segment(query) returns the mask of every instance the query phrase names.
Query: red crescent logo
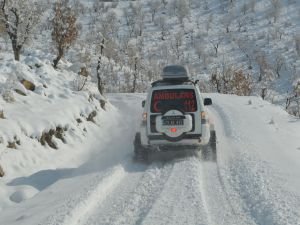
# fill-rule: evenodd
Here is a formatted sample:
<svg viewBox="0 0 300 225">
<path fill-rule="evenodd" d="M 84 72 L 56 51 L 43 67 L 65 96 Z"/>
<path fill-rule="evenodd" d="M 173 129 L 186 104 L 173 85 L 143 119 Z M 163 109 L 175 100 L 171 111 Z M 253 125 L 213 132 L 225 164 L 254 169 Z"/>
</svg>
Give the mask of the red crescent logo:
<svg viewBox="0 0 300 225">
<path fill-rule="evenodd" d="M 153 105 L 153 106 L 155 112 L 159 112 L 160 111 L 157 105 L 158 105 L 159 101 L 155 101 Z"/>
</svg>

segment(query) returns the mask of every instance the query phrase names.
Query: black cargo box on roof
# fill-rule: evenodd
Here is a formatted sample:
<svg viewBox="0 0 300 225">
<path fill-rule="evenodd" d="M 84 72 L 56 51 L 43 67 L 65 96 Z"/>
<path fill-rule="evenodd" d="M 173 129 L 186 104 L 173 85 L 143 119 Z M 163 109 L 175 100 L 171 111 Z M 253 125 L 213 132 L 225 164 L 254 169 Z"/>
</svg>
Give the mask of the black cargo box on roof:
<svg viewBox="0 0 300 225">
<path fill-rule="evenodd" d="M 178 81 L 185 81 L 189 80 L 189 77 L 188 72 L 186 68 L 180 65 L 170 65 L 163 68 L 162 76 L 161 74 L 163 80 L 164 80 L 173 81 L 171 80 Z"/>
</svg>

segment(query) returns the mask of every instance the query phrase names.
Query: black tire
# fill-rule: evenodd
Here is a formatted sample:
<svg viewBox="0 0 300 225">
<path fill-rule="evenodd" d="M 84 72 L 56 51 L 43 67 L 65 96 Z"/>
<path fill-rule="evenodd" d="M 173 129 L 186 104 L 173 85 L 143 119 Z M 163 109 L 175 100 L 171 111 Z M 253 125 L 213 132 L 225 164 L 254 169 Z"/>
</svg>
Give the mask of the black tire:
<svg viewBox="0 0 300 225">
<path fill-rule="evenodd" d="M 134 141 L 134 149 L 135 159 L 138 161 L 148 161 L 148 152 L 144 148 L 141 143 L 141 137 L 140 133 L 136 133 Z"/>
<path fill-rule="evenodd" d="M 211 131 L 210 135 L 210 139 L 208 144 L 207 145 L 203 147 L 202 152 L 202 157 L 204 161 L 211 161 L 216 162 L 217 160 L 217 152 L 216 141 L 217 143 L 216 137 L 216 133 L 215 131 Z"/>
</svg>

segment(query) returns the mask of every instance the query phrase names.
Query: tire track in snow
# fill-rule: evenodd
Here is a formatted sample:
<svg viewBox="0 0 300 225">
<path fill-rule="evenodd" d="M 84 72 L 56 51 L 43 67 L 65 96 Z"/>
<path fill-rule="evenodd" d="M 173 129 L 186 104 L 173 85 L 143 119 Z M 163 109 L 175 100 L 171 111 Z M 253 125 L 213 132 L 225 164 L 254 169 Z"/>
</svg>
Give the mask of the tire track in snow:
<svg viewBox="0 0 300 225">
<path fill-rule="evenodd" d="M 93 214 L 83 223 L 78 223 L 81 225 L 94 225 L 99 224 L 108 225 L 115 225 L 124 224 L 128 225 L 132 224 L 141 224 L 151 209 L 156 200 L 164 189 L 165 184 L 168 180 L 174 166 L 170 164 L 152 163 L 145 171 L 140 173 L 141 174 L 134 173 L 130 175 L 120 184 L 118 188 L 114 190 L 103 204 L 99 204 L 98 207 L 93 210 Z"/>
<path fill-rule="evenodd" d="M 208 186 L 207 191 L 208 189 L 211 195 L 218 196 L 219 200 L 223 202 L 223 207 L 225 203 L 227 209 L 229 209 L 229 212 L 223 212 L 223 221 L 220 220 L 220 216 L 216 219 L 219 221 L 218 224 L 255 224 L 253 220 L 249 215 L 245 214 L 243 207 L 244 202 L 243 201 L 230 182 L 230 175 L 227 170 L 227 161 L 232 160 L 235 156 L 233 151 L 226 151 L 226 146 L 230 146 L 229 140 L 231 140 L 238 143 L 242 138 L 240 133 L 238 133 L 234 127 L 232 119 L 228 115 L 222 107 L 218 104 L 214 104 L 210 109 L 210 114 L 214 116 L 214 120 L 217 133 L 217 150 L 218 158 L 216 163 L 211 163 L 200 160 L 203 165 L 204 172 L 206 173 Z M 216 208 L 213 210 L 219 209 L 216 204 L 212 203 L 212 207 Z M 214 195 L 213 191 L 218 194 Z M 231 221 L 226 223 L 226 220 Z"/>
<path fill-rule="evenodd" d="M 255 150 L 260 148 L 244 134 L 243 130 L 236 130 L 236 124 L 243 119 L 240 115 L 231 114 L 235 112 L 235 107 L 228 103 L 222 108 L 223 103 L 213 105 L 213 114 L 218 118 L 217 125 L 221 126 L 220 131 L 222 142 L 217 152 L 222 154 L 218 166 L 219 176 L 224 185 L 224 189 L 231 196 L 230 200 L 235 211 L 249 223 L 261 225 L 271 224 L 273 225 L 296 224 L 300 224 L 297 220 L 297 214 L 287 206 L 292 205 L 296 205 L 293 199 L 289 196 L 282 196 L 282 192 L 281 188 L 276 186 L 276 182 L 273 181 L 274 175 L 271 168 L 259 156 Z"/>
<path fill-rule="evenodd" d="M 67 198 L 59 209 L 57 209 L 54 215 L 50 215 L 45 221 L 39 223 L 39 225 L 74 225 L 84 219 L 84 218 L 94 206 L 105 199 L 108 194 L 114 190 L 126 175 L 124 168 L 120 164 L 110 170 L 104 174 L 98 174 L 91 179 L 82 189 L 81 192 L 73 195 L 72 192 Z"/>
<path fill-rule="evenodd" d="M 251 196 L 246 197 L 247 189 L 252 187 L 243 186 L 243 181 L 237 179 L 237 176 L 251 177 L 253 175 L 239 171 L 241 160 L 244 162 L 243 167 L 249 166 L 246 160 L 242 159 L 247 155 L 242 156 L 241 151 L 246 153 L 249 146 L 249 140 L 247 143 L 247 137 L 240 132 L 237 131 L 234 125 L 234 122 L 227 109 L 221 106 L 223 104 L 215 104 L 212 108 L 213 115 L 215 115 L 217 124 L 219 126 L 218 139 L 222 141 L 218 146 L 218 162 L 217 166 L 218 178 L 223 188 L 225 195 L 231 197 L 227 197 L 229 205 L 232 209 L 232 212 L 238 216 L 235 217 L 240 218 L 240 223 L 236 224 L 256 224 L 261 225 L 257 219 L 258 214 L 251 212 L 251 205 L 249 205 L 249 200 Z M 228 105 L 230 111 L 234 112 L 234 108 Z M 256 197 L 262 194 L 259 190 Z M 239 153 L 240 157 L 236 157 Z M 228 151 L 229 147 L 231 151 Z"/>
<path fill-rule="evenodd" d="M 200 167 L 202 175 L 202 188 L 203 195 L 208 207 L 208 213 L 211 217 L 211 224 L 220 225 L 225 225 L 229 224 L 234 225 L 255 225 L 254 221 L 248 215 L 244 213 L 243 209 L 243 202 L 239 201 L 236 201 L 236 195 L 232 188 L 228 187 L 220 169 L 219 165 L 216 163 L 200 161 Z"/>
<path fill-rule="evenodd" d="M 129 171 L 124 171 L 130 167 L 126 161 L 123 165 L 119 165 L 114 167 L 108 171 L 104 172 L 100 172 L 94 175 L 89 174 L 87 184 L 83 186 L 78 192 L 69 194 L 62 202 L 61 206 L 56 210 L 54 215 L 48 216 L 45 221 L 38 224 L 41 225 L 69 225 L 84 224 L 94 210 L 100 204 L 120 185 L 125 178 L 129 177 Z M 122 105 L 121 110 L 125 112 L 122 117 L 116 116 L 116 120 L 118 122 L 113 123 L 113 128 L 116 128 L 116 124 L 118 124 L 118 132 L 114 132 L 109 140 L 108 140 L 106 145 L 112 146 L 112 150 L 115 152 L 127 145 L 131 136 L 132 129 L 136 126 L 132 116 L 133 115 L 137 114 L 131 104 L 132 103 L 143 98 L 130 95 L 122 96 L 114 98 L 118 104 L 126 103 L 127 104 Z M 94 155 L 91 162 L 97 161 L 98 153 Z M 130 121 L 130 126 L 134 125 L 128 129 L 128 121 Z M 131 99 L 129 104 L 127 102 L 128 99 Z M 117 142 L 113 141 L 115 140 L 120 140 Z M 109 156 L 107 159 L 111 160 Z M 131 113 L 127 113 L 129 110 Z M 124 120 L 124 114 L 126 118 Z"/>
<path fill-rule="evenodd" d="M 150 225 L 154 224 L 159 225 L 189 225 L 193 224 L 206 225 L 212 225 L 211 221 L 205 197 L 204 197 L 201 183 L 202 181 L 201 175 L 199 169 L 199 161 L 194 157 L 188 157 L 180 160 L 174 160 L 168 163 L 174 164 L 173 170 L 167 182 L 166 181 L 165 187 L 155 202 L 155 203 L 145 218 L 142 224 L 145 225 Z"/>
</svg>

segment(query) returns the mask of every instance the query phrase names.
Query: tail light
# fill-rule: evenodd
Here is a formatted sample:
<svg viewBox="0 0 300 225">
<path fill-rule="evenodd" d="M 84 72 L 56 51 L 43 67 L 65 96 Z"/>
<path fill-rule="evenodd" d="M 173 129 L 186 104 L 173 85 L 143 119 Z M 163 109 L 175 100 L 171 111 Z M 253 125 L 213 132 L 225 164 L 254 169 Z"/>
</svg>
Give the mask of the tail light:
<svg viewBox="0 0 300 225">
<path fill-rule="evenodd" d="M 201 123 L 203 124 L 208 123 L 208 119 L 207 115 L 205 111 L 202 111 L 200 117 L 201 115 Z"/>
<path fill-rule="evenodd" d="M 207 112 L 203 111 L 201 113 L 201 118 L 202 120 L 206 120 L 207 118 L 206 117 L 206 113 Z"/>
<path fill-rule="evenodd" d="M 142 117 L 142 121 L 145 122 L 147 121 L 147 113 L 143 113 Z"/>
</svg>

